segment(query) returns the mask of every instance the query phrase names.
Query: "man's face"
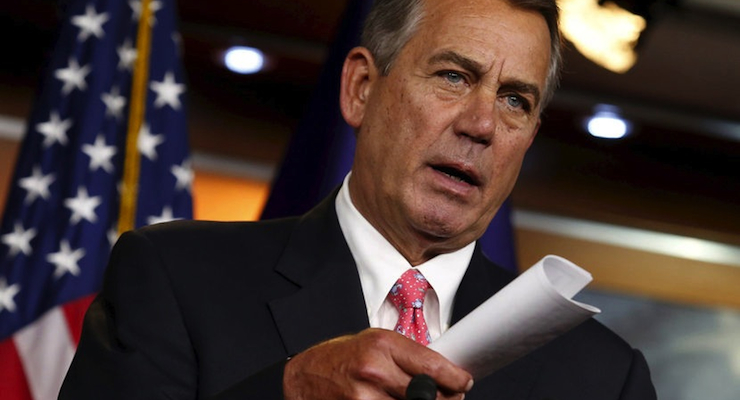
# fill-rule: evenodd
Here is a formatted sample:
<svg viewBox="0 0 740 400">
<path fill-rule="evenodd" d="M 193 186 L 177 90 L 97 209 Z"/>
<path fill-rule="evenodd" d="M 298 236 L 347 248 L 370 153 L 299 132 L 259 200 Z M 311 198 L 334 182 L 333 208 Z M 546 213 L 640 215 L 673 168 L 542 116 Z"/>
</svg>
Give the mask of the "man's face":
<svg viewBox="0 0 740 400">
<path fill-rule="evenodd" d="M 546 22 L 539 14 L 512 8 L 503 0 L 429 0 L 424 2 L 425 16 L 416 33 L 398 55 L 388 76 L 379 76 L 371 63 L 367 68 L 368 75 L 359 91 L 363 94 L 358 107 L 343 110 L 349 123 L 358 128 L 357 147 L 350 187 L 353 202 L 361 213 L 415 265 L 438 254 L 458 249 L 480 237 L 515 183 L 525 153 L 538 130 L 540 105 L 548 70 L 550 38 Z"/>
</svg>

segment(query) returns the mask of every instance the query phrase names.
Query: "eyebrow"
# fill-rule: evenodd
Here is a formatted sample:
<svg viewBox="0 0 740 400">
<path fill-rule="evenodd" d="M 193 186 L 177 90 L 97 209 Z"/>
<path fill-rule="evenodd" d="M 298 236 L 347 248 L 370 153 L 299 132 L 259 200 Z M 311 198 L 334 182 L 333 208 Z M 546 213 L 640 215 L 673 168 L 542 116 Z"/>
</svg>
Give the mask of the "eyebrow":
<svg viewBox="0 0 740 400">
<path fill-rule="evenodd" d="M 437 64 L 447 62 L 455 64 L 473 73 L 478 78 L 484 74 L 482 64 L 476 61 L 451 50 L 449 50 L 434 55 L 428 60 L 429 64 Z M 517 80 L 501 84 L 500 90 L 511 91 L 524 94 L 531 94 L 534 98 L 534 102 L 533 106 L 536 107 L 539 103 L 541 95 L 539 88 L 536 85 Z"/>
<path fill-rule="evenodd" d="M 449 50 L 433 55 L 429 60 L 429 64 L 437 64 L 446 62 L 450 62 L 458 65 L 465 69 L 470 71 L 480 77 L 483 73 L 483 65 L 478 62 L 453 51 Z"/>
</svg>

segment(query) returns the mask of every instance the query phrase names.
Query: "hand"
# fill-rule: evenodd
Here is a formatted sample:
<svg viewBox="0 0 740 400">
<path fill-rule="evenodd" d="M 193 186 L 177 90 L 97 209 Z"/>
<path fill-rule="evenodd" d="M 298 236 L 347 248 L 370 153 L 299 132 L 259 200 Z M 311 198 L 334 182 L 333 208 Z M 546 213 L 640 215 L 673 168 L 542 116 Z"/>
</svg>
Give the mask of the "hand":
<svg viewBox="0 0 740 400">
<path fill-rule="evenodd" d="M 469 373 L 458 367 L 438 353 L 393 331 L 371 328 L 354 335 L 344 336 L 321 343 L 297 355 L 286 364 L 283 383 L 285 400 L 382 399 L 404 399 L 406 387 L 414 375 L 425 373 L 435 380 L 439 388 L 437 399 L 462 399 L 464 393 L 472 388 L 473 380 Z"/>
</svg>

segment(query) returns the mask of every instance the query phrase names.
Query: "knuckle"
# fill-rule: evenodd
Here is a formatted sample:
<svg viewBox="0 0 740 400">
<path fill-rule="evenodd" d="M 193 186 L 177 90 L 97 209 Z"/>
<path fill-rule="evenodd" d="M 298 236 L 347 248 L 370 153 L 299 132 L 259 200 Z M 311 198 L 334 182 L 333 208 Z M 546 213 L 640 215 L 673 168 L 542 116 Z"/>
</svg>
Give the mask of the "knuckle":
<svg viewBox="0 0 740 400">
<path fill-rule="evenodd" d="M 426 360 L 423 367 L 427 374 L 434 377 L 442 376 L 446 371 L 440 363 L 433 360 Z"/>
<path fill-rule="evenodd" d="M 387 333 L 391 333 L 392 332 L 382 329 L 371 329 L 365 332 L 365 340 L 367 340 L 372 348 L 381 349 L 386 349 L 392 346 L 392 341 L 393 337 Z"/>
<path fill-rule="evenodd" d="M 368 362 L 360 365 L 357 371 L 358 378 L 363 381 L 376 383 L 381 381 L 384 375 L 384 368 L 376 363 L 372 362 Z"/>
</svg>

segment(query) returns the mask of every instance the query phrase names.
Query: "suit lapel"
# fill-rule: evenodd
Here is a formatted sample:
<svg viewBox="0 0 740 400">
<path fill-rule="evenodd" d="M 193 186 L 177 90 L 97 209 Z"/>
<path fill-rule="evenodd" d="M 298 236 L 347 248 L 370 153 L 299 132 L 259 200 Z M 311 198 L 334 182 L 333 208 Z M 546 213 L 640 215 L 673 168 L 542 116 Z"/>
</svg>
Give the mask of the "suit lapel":
<svg viewBox="0 0 740 400">
<path fill-rule="evenodd" d="M 457 322 L 490 297 L 501 289 L 510 282 L 513 276 L 509 274 L 488 260 L 482 253 L 479 246 L 477 244 L 469 266 L 457 291 L 453 307 L 452 320 L 452 324 Z"/>
<path fill-rule="evenodd" d="M 369 326 L 365 305 L 358 273 L 352 255 L 345 241 L 338 222 L 334 206 L 334 196 L 330 196 L 318 206 L 300 219 L 276 267 L 276 271 L 292 282 L 299 286 L 299 290 L 290 296 L 274 300 L 268 304 L 288 354 L 295 354 L 317 343 L 340 335 L 357 332 Z"/>
<path fill-rule="evenodd" d="M 296 354 L 317 343 L 341 335 L 359 332 L 369 326 L 366 309 L 356 265 L 339 226 L 334 206 L 335 192 L 314 209 L 300 219 L 275 270 L 300 288 L 291 295 L 271 301 L 269 307 L 288 354 Z M 452 318 L 453 325 L 511 281 L 513 276 L 488 260 L 477 247 L 455 297 Z M 472 391 L 465 396 L 467 400 L 499 399 L 525 399 L 534 384 L 541 361 L 535 356 L 528 356 L 477 382 Z"/>
<path fill-rule="evenodd" d="M 456 323 L 474 309 L 508 284 L 515 277 L 491 262 L 484 256 L 477 245 L 473 256 L 456 295 L 453 308 L 452 323 Z M 476 382 L 474 388 L 466 395 L 466 399 L 472 400 L 495 399 L 526 399 L 535 381 L 541 363 L 536 356 L 526 357 L 507 366 L 493 374 Z"/>
</svg>

